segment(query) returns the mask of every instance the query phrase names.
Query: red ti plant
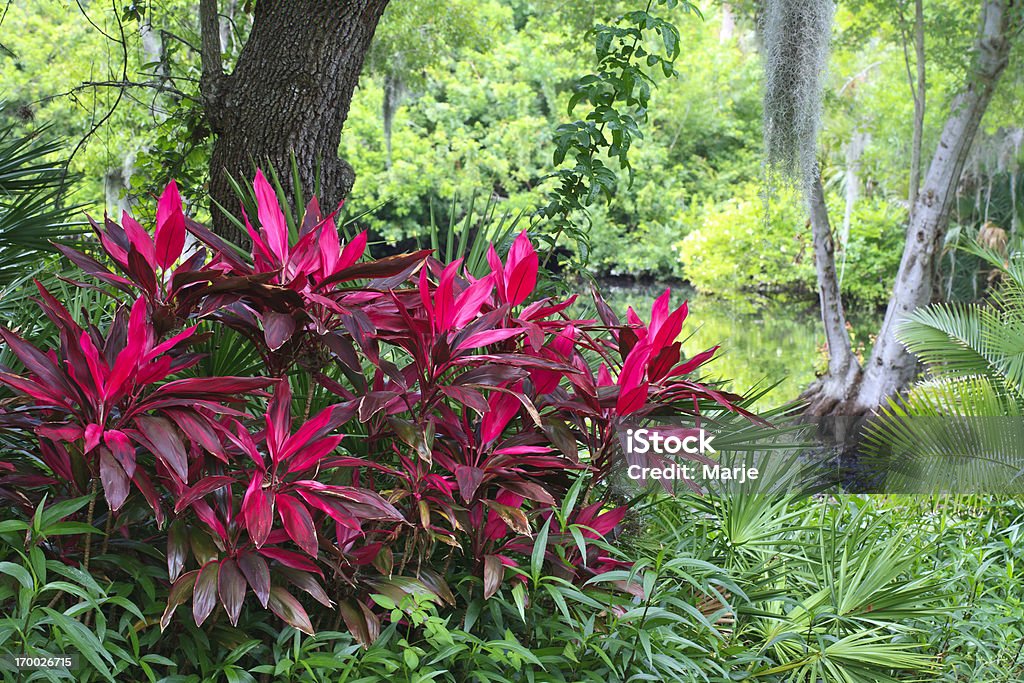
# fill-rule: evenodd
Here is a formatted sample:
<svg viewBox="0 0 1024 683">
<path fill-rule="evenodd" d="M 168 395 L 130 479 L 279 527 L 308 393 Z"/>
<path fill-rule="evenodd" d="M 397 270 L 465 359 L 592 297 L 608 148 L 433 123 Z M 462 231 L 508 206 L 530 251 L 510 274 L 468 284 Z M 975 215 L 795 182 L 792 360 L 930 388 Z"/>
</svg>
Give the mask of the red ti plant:
<svg viewBox="0 0 1024 683">
<path fill-rule="evenodd" d="M 38 283 L 41 309 L 60 332 L 60 348 L 45 353 L 9 330 L 0 327 L 0 336 L 28 371 L 23 376 L 0 370 L 0 382 L 29 397 L 33 403 L 28 415 L 40 442 L 40 455 L 56 476 L 75 485 L 80 493 L 88 490 L 89 480 L 98 476 L 111 510 L 118 510 L 125 501 L 133 482 L 152 507 L 158 520 L 163 520 L 163 509 L 153 479 L 158 476 L 178 485 L 188 480 L 189 445 L 210 446 L 222 420 L 243 416 L 230 405 L 244 401 L 244 394 L 265 387 L 269 381 L 258 378 L 194 378 L 165 381 L 172 375 L 190 368 L 199 358 L 183 349 L 195 330 L 193 326 L 162 342 L 158 341 L 145 299 L 138 298 L 127 316 L 121 307 L 104 335 L 93 324 L 84 330 L 48 291 Z M 152 469 L 137 466 L 139 447 L 155 457 Z"/>
<path fill-rule="evenodd" d="M 251 287 L 241 289 L 224 288 L 208 300 L 205 308 L 219 321 L 239 331 L 260 351 L 269 374 L 281 376 L 298 361 L 315 371 L 321 368 L 319 361 L 326 352 L 325 344 L 336 344 L 334 331 L 364 325 L 348 296 L 337 291 L 341 285 L 365 278 L 386 279 L 379 287 L 386 289 L 403 281 L 428 252 L 421 252 L 362 263 L 368 238 L 364 230 L 342 246 L 333 214 L 324 216 L 315 197 L 309 202 L 299 223 L 297 238 L 293 243 L 285 217 L 273 188 L 260 171 L 253 183 L 259 229 L 255 228 L 243 211 L 243 217 L 251 243 L 251 263 L 238 258 L 224 241 L 199 224 L 188 222 L 189 230 L 210 247 L 215 255 L 206 269 L 219 272 L 230 282 L 251 282 Z"/>
<path fill-rule="evenodd" d="M 320 538 L 324 520 L 330 519 L 344 536 L 363 534 L 363 525 L 372 521 L 403 522 L 402 514 L 377 494 L 364 488 L 323 483 L 324 474 L 332 469 L 360 464 L 355 458 L 331 457 L 344 436 L 330 434 L 353 415 L 353 406 L 332 405 L 291 433 L 291 395 L 286 381 L 279 381 L 264 416 L 265 428 L 254 437 L 242 429 L 225 434 L 233 446 L 230 474 L 201 476 L 195 485 L 180 490 L 174 509 L 181 525 L 185 511 L 192 510 L 200 524 L 189 534 L 171 532 L 168 543 L 168 572 L 173 581 L 172 596 L 161 622 L 165 629 L 176 607 L 192 596 L 194 618 L 198 626 L 209 616 L 219 600 L 233 625 L 237 623 L 247 589 L 251 589 L 263 607 L 268 607 L 286 622 L 310 634 L 312 630 L 307 611 L 284 587 L 271 587 L 271 575 L 305 592 L 327 607 L 334 605 L 315 576 L 324 577 L 318 560 L 321 545 L 331 548 L 328 537 Z M 190 547 L 200 568 L 182 574 Z M 197 552 L 196 538 L 209 538 L 215 551 Z M 285 547 L 290 540 L 303 552 L 298 553 Z M 334 570 L 344 572 L 346 567 L 334 562 Z"/>
<path fill-rule="evenodd" d="M 103 250 L 121 274 L 116 274 L 91 256 L 59 244 L 54 245 L 86 273 L 134 298 L 142 296 L 148 304 L 157 334 L 161 336 L 185 322 L 197 301 L 192 294 L 206 284 L 207 275 L 217 275 L 212 271 L 196 277 L 207 256 L 200 250 L 181 261 L 186 241 L 186 222 L 177 185 L 171 180 L 157 203 L 155 232 L 152 236 L 127 212 L 122 213 L 121 225 L 106 217 L 102 226 L 90 218 L 90 222 Z"/>
<path fill-rule="evenodd" d="M 26 368 L 25 374 L 0 371 L 0 381 L 26 396 L 27 407 L 0 412 L 0 425 L 33 430 L 45 468 L 83 491 L 98 479 L 112 510 L 122 508 L 133 481 L 153 508 L 158 523 L 171 508 L 167 561 L 172 588 L 162 625 L 168 628 L 174 609 L 191 598 L 195 623 L 202 624 L 221 603 L 232 625 L 238 622 L 247 591 L 297 629 L 312 630 L 309 612 L 288 588 L 298 588 L 328 609 L 338 607 L 350 629 L 365 643 L 381 628 L 368 593 L 423 591 L 452 604 L 455 600 L 437 566 L 475 574 L 490 597 L 535 548 L 534 531 L 548 525 L 543 556 L 548 570 L 578 582 L 618 565 L 608 555 L 580 555 L 570 525 L 607 536 L 627 511 L 608 504 L 603 480 L 622 456 L 618 435 L 625 422 L 657 415 L 700 417 L 703 404 L 741 412 L 735 397 L 691 378 L 715 348 L 684 360 L 679 336 L 687 305 L 671 308 L 669 291 L 655 301 L 648 323 L 630 310 L 623 325 L 595 291 L 601 321 L 571 317 L 575 296 L 562 300 L 535 296 L 540 261 L 527 233 L 517 235 L 504 262 L 493 247 L 487 252 L 491 272 L 475 279 L 458 262 L 440 263 L 426 251 L 372 260 L 364 232 L 343 245 L 332 216 L 323 216 L 314 198 L 291 235 L 276 196 L 260 173 L 254 183 L 259 227 L 247 224 L 253 248 L 245 259 L 208 229 L 182 216 L 177 190 L 171 185 L 161 199 L 153 238 L 127 217 L 98 230 L 101 247 L 122 275 L 81 254 L 65 251 L 82 268 L 135 301 L 119 308 L 104 334 L 91 324 L 83 328 L 41 287 L 41 305 L 61 334 L 60 348 L 45 353 L 6 329 L 0 335 Z M 233 327 L 261 353 L 267 378 L 183 377 L 198 361 L 188 349 L 198 323 Z M 293 426 L 294 416 L 311 412 L 294 405 L 288 377 L 303 373 L 321 388 L 309 394 L 338 401 Z M 578 512 L 560 526 L 551 518 L 581 476 Z M 182 262 L 181 224 L 206 246 Z"/>
</svg>

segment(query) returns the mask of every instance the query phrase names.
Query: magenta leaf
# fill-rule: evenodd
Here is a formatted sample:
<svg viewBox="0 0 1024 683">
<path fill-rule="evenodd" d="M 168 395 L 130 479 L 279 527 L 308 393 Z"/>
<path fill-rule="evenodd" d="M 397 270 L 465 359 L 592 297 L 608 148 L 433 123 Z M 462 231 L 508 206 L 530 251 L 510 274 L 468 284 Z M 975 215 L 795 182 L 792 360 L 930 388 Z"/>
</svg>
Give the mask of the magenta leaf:
<svg viewBox="0 0 1024 683">
<path fill-rule="evenodd" d="M 156 218 L 155 245 L 156 264 L 165 269 L 169 268 L 180 256 L 184 245 L 185 233 L 185 222 L 181 200 L 176 183 L 172 180 L 165 189 L 158 202 Z"/>
<path fill-rule="evenodd" d="M 255 472 L 243 498 L 241 510 L 250 537 L 257 548 L 261 547 L 266 541 L 273 523 L 273 513 L 274 497 L 272 491 L 262 489 L 263 473 Z"/>
<path fill-rule="evenodd" d="M 318 552 L 318 544 L 316 530 L 308 510 L 304 505 L 288 495 L 278 495 L 276 501 L 279 514 L 289 537 L 307 553 L 312 557 L 316 557 Z"/>
</svg>

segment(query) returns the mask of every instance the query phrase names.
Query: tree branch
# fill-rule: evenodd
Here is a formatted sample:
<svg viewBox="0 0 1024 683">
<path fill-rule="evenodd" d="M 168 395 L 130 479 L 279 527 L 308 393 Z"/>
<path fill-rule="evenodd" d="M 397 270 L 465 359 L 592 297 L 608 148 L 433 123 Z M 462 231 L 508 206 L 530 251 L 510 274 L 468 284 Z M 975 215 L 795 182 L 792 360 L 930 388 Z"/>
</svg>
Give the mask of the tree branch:
<svg viewBox="0 0 1024 683">
<path fill-rule="evenodd" d="M 218 9 L 218 0 L 200 0 L 201 59 L 202 73 L 204 77 L 214 79 L 224 76 L 220 40 Z"/>
<path fill-rule="evenodd" d="M 115 100 L 107 112 L 97 121 L 91 127 L 79 141 L 65 161 L 64 166 L 64 182 L 66 183 L 71 163 L 78 152 L 98 129 L 113 115 L 124 96 L 125 88 L 119 88 Z M 116 7 L 112 4 L 114 15 L 117 21 L 120 39 L 113 38 L 94 23 L 89 18 L 79 2 L 79 7 L 89 22 L 103 35 L 118 43 L 122 53 L 122 65 L 121 82 L 128 82 L 128 48 L 123 23 Z"/>
<path fill-rule="evenodd" d="M 223 104 L 225 87 L 227 79 L 223 67 L 218 8 L 218 0 L 200 0 L 201 60 L 202 75 L 200 79 L 200 89 L 207 117 L 214 132 L 220 132 L 224 127 L 225 108 Z"/>
</svg>

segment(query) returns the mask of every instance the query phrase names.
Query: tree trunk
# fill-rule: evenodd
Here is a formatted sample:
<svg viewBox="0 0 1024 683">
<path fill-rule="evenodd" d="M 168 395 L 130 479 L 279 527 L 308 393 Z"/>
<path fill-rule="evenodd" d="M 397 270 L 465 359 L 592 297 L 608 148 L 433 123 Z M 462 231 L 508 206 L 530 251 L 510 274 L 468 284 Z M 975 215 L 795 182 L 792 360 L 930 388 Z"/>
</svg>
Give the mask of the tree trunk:
<svg viewBox="0 0 1024 683">
<path fill-rule="evenodd" d="M 979 33 L 975 46 L 975 59 L 964 90 L 954 100 L 951 114 L 944 127 L 920 192 L 912 209 L 903 255 L 885 317 L 861 383 L 854 408 L 858 412 L 869 412 L 909 383 L 915 372 L 914 360 L 894 337 L 896 325 L 910 313 L 930 300 L 942 243 L 957 185 L 972 142 L 1001 75 L 1007 64 L 1010 45 L 1009 34 L 1013 24 L 1013 0 L 983 0 Z"/>
<path fill-rule="evenodd" d="M 319 195 L 324 209 L 333 209 L 349 192 L 355 180 L 352 167 L 338 156 L 340 137 L 367 50 L 388 0 L 350 0 L 341 4 L 332 0 L 299 0 L 256 3 L 252 29 L 231 76 L 222 74 L 216 0 L 202 0 L 200 6 L 203 31 L 203 97 L 212 129 L 217 135 L 210 164 L 210 198 L 231 211 L 239 205 L 227 179 L 229 174 L 242 182 L 251 178 L 254 166 L 276 169 L 290 201 L 294 199 L 290 157 L 294 154 L 305 195 L 309 195 L 319 179 Z M 215 229 L 226 238 L 241 242 L 245 240 L 220 211 L 211 207 Z"/>
<path fill-rule="evenodd" d="M 845 272 L 854 211 L 856 204 L 860 199 L 861 187 L 860 173 L 861 169 L 861 158 L 870 138 L 868 133 L 858 129 L 852 135 L 850 140 L 845 147 L 846 158 L 845 179 L 845 206 L 840 241 L 840 247 L 842 251 L 842 259 L 839 271 L 839 283 L 842 284 Z"/>
<path fill-rule="evenodd" d="M 392 166 L 392 127 L 395 115 L 404 93 L 404 87 L 399 76 L 389 72 L 384 77 L 382 104 L 382 118 L 386 156 L 385 161 L 386 169 L 390 170 Z"/>
<path fill-rule="evenodd" d="M 908 196 L 911 218 L 917 201 L 920 185 L 921 163 L 924 121 L 926 106 L 926 82 L 925 59 L 923 6 L 923 0 L 915 0 L 914 40 L 916 71 L 916 80 L 911 78 L 910 83 L 914 99 L 913 133 L 911 155 L 911 167 Z"/>
<path fill-rule="evenodd" d="M 722 45 L 732 40 L 735 34 L 736 22 L 735 12 L 732 6 L 727 2 L 723 2 L 721 6 L 721 22 L 719 34 L 719 41 Z"/>
<path fill-rule="evenodd" d="M 828 372 L 808 389 L 802 398 L 808 401 L 807 411 L 808 415 L 825 415 L 840 411 L 853 394 L 861 375 L 860 365 L 852 350 L 835 266 L 833 237 L 819 171 L 816 172 L 808 200 L 809 217 L 812 230 L 814 257 L 822 318 L 825 331 L 829 357 Z"/>
</svg>

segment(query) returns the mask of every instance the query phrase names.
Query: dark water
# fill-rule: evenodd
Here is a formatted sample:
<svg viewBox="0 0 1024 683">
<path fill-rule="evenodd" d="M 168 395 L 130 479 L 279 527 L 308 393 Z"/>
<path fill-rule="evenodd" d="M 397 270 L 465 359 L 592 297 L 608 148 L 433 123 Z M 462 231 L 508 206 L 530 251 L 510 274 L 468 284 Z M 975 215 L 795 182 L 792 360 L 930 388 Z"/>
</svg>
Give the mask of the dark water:
<svg viewBox="0 0 1024 683">
<path fill-rule="evenodd" d="M 714 359 L 704 367 L 707 379 L 725 380 L 729 389 L 742 394 L 760 383 L 779 383 L 775 389 L 757 403 L 756 408 L 762 410 L 781 405 L 795 399 L 827 364 L 824 348 L 825 339 L 815 302 L 803 301 L 761 300 L 753 303 L 728 301 L 699 295 L 686 287 L 673 286 L 672 307 L 677 306 L 687 299 L 689 303 L 689 315 L 684 324 L 682 335 L 685 355 L 691 356 L 715 345 L 722 346 Z M 604 283 L 602 293 L 616 312 L 623 316 L 628 306 L 632 306 L 645 321 L 649 320 L 651 303 L 665 290 L 665 285 L 620 285 Z M 868 336 L 877 330 L 881 317 L 877 312 L 852 316 L 855 333 L 855 344 L 870 344 Z"/>
</svg>

